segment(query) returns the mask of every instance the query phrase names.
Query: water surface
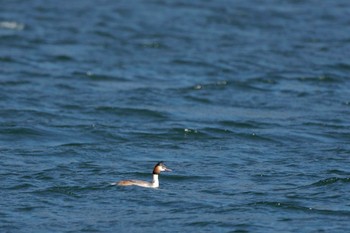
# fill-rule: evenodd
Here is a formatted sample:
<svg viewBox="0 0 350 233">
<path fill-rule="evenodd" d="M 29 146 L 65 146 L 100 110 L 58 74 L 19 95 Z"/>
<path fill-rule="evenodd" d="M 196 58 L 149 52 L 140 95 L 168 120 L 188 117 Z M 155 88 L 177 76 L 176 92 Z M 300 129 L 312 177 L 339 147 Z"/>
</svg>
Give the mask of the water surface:
<svg viewBox="0 0 350 233">
<path fill-rule="evenodd" d="M 169 232 L 348 232 L 350 215 L 350 160 L 350 92 L 349 27 L 350 3 L 344 0 L 334 1 L 177 1 L 56 1 L 33 0 L 29 1 L 3 1 L 0 11 L 0 163 L 1 194 L 0 232 L 143 232 L 156 230 Z M 160 189 L 110 186 L 111 182 L 126 178 L 150 180 L 153 166 L 157 161 L 164 161 L 174 172 L 160 175 Z"/>
</svg>

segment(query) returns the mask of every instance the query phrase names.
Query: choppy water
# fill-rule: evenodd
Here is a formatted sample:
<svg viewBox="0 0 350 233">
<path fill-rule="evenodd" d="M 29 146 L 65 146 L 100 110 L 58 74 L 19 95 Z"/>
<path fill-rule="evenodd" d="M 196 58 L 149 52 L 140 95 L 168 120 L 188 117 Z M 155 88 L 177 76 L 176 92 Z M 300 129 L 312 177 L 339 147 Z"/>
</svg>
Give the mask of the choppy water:
<svg viewBox="0 0 350 233">
<path fill-rule="evenodd" d="M 1 1 L 0 16 L 0 228 L 1 232 L 206 232 L 349 232 L 350 208 L 350 57 L 350 2 L 346 0 L 328 1 L 197 1 L 108 1 L 48 1 L 44 0 L 10 1 Z M 161 189 L 109 186 L 110 182 L 128 178 L 150 180 L 152 167 L 162 159 L 174 171 L 160 176 Z"/>
</svg>

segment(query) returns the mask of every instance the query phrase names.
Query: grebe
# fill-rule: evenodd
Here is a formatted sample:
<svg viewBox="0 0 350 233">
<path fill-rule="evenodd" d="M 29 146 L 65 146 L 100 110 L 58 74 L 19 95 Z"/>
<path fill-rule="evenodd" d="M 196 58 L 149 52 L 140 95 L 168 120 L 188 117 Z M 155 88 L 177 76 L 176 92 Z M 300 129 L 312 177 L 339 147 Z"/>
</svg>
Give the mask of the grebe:
<svg viewBox="0 0 350 233">
<path fill-rule="evenodd" d="M 158 188 L 159 186 L 159 181 L 158 177 L 161 172 L 166 171 L 171 171 L 171 169 L 169 169 L 165 166 L 163 162 L 158 162 L 155 166 L 153 170 L 153 178 L 152 182 L 148 182 L 139 180 L 124 180 L 117 182 L 112 183 L 111 185 L 126 186 L 136 185 L 137 186 L 152 188 Z"/>
</svg>

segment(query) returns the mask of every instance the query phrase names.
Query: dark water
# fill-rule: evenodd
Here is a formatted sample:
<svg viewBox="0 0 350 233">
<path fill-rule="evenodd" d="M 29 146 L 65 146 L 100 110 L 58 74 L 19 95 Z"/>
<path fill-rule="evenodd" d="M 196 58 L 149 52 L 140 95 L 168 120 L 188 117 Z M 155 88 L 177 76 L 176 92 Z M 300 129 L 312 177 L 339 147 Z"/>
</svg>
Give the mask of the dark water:
<svg viewBox="0 0 350 233">
<path fill-rule="evenodd" d="M 1 232 L 276 232 L 349 232 L 350 228 L 350 52 L 350 4 L 348 0 L 326 1 L 258 1 L 165 1 L 108 1 L 3 0 L 0 9 L 0 225 Z M 161 175 L 160 189 L 109 186 L 110 182 L 128 178 L 150 180 L 152 167 L 163 159 L 174 172 Z"/>
</svg>

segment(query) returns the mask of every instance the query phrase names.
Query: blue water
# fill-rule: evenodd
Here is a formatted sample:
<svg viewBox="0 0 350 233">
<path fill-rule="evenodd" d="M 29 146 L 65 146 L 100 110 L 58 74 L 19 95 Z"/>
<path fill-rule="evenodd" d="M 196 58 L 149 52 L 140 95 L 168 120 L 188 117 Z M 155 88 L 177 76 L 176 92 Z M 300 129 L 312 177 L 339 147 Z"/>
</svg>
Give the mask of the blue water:
<svg viewBox="0 0 350 233">
<path fill-rule="evenodd" d="M 281 232 L 350 232 L 350 226 L 350 32 L 350 4 L 348 0 L 326 1 L 313 0 L 309 1 L 244 1 L 154 0 L 148 1 L 110 0 L 88 1 L 6 0 L 1 2 L 0 13 L 0 232 Z M 162 160 L 173 172 L 160 175 L 160 189 L 110 186 L 110 183 L 123 179 L 137 179 L 150 180 L 153 165 Z"/>
</svg>

